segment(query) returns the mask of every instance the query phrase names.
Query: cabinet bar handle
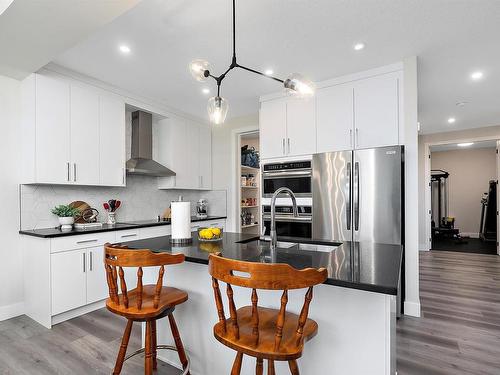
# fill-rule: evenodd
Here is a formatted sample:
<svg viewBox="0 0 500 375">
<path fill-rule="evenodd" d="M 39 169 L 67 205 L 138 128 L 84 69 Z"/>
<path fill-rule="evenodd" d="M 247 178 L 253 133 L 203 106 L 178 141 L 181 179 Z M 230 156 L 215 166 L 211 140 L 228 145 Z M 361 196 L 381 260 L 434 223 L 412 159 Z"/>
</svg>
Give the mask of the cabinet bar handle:
<svg viewBox="0 0 500 375">
<path fill-rule="evenodd" d="M 122 184 L 125 185 L 125 168 L 122 168 Z"/>
<path fill-rule="evenodd" d="M 284 156 L 285 154 L 285 140 L 286 139 L 282 138 L 282 152 Z"/>
<path fill-rule="evenodd" d="M 90 251 L 90 271 L 94 270 L 93 269 L 93 253 L 94 252 Z"/>
<path fill-rule="evenodd" d="M 121 238 L 124 238 L 137 236 L 137 234 L 136 233 L 132 234 L 122 235 Z"/>
<path fill-rule="evenodd" d="M 75 183 L 77 180 L 77 170 L 76 163 L 74 163 L 74 175 L 73 177 Z"/>
<path fill-rule="evenodd" d="M 355 129 L 356 135 L 356 147 L 359 147 L 359 129 L 357 128 Z"/>
<path fill-rule="evenodd" d="M 290 152 L 290 138 L 287 138 L 288 148 L 288 155 Z"/>
<path fill-rule="evenodd" d="M 78 244 L 83 244 L 92 242 L 96 242 L 99 240 L 97 239 L 89 239 L 87 240 L 83 240 L 75 242 Z"/>
<path fill-rule="evenodd" d="M 352 129 L 349 129 L 350 146 L 352 149 L 353 147 L 353 133 Z"/>
<path fill-rule="evenodd" d="M 85 274 L 86 270 L 86 255 L 85 253 L 81 254 L 83 255 L 83 271 Z"/>
<path fill-rule="evenodd" d="M 70 164 L 71 163 L 67 162 L 67 180 L 69 183 L 70 179 Z"/>
</svg>

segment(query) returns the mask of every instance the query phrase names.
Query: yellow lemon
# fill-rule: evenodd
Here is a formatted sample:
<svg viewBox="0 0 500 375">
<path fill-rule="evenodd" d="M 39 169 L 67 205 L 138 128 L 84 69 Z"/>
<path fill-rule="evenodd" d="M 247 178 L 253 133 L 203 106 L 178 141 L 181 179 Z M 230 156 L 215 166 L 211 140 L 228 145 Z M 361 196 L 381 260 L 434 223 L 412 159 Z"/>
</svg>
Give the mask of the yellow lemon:
<svg viewBox="0 0 500 375">
<path fill-rule="evenodd" d="M 220 228 L 214 227 L 215 228 L 211 228 L 211 232 L 212 232 L 214 236 L 219 237 L 221 235 L 221 231 Z"/>
</svg>

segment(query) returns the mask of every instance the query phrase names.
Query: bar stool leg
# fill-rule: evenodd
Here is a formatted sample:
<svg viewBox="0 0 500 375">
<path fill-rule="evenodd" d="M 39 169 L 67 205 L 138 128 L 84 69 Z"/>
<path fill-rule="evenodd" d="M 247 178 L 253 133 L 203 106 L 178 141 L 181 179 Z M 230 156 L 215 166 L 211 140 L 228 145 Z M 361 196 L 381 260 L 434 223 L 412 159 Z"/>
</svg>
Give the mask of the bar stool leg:
<svg viewBox="0 0 500 375">
<path fill-rule="evenodd" d="M 256 375 L 263 375 L 263 359 L 261 358 L 257 358 L 256 361 Z"/>
<path fill-rule="evenodd" d="M 113 373 L 113 375 L 119 375 L 122 369 L 123 364 L 127 349 L 130 336 L 133 323 L 133 321 L 128 319 L 127 324 L 124 333 L 119 351 L 115 365 Z"/>
<path fill-rule="evenodd" d="M 146 325 L 145 350 L 145 375 L 152 375 L 153 373 L 153 367 L 152 346 L 152 322 L 147 320 Z"/>
<path fill-rule="evenodd" d="M 184 369 L 188 366 L 188 362 L 182 342 L 177 325 L 174 318 L 173 314 L 172 313 L 168 315 L 171 330 L 178 353 L 179 357 L 179 358 L 183 368 Z M 188 372 L 187 375 L 190 375 L 190 372 Z"/>
<path fill-rule="evenodd" d="M 300 375 L 299 373 L 299 369 L 296 360 L 290 360 L 289 362 L 288 360 L 289 367 L 292 375 Z"/>
<path fill-rule="evenodd" d="M 153 366 L 153 370 L 156 370 L 157 368 L 157 339 L 156 324 L 156 320 L 154 320 L 150 323 L 152 324 L 152 350 Z"/>
<path fill-rule="evenodd" d="M 268 375 L 275 375 L 275 371 L 274 362 L 273 360 L 268 360 Z"/>
<path fill-rule="evenodd" d="M 235 358 L 231 372 L 231 375 L 240 375 L 242 364 L 243 353 L 237 352 L 236 358 Z"/>
</svg>

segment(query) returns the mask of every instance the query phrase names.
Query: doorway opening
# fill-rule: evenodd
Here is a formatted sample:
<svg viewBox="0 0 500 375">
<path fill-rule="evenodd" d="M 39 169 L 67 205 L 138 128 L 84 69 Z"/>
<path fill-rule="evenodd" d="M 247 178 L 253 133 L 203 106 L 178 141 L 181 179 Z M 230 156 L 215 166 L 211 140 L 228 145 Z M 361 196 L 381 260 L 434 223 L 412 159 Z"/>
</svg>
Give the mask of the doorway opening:
<svg viewBox="0 0 500 375">
<path fill-rule="evenodd" d="M 430 204 L 430 250 L 488 254 L 498 254 L 498 228 L 497 217 L 498 213 L 497 202 L 498 161 L 497 140 L 488 141 L 451 143 L 429 146 L 430 178 L 429 186 Z"/>
</svg>

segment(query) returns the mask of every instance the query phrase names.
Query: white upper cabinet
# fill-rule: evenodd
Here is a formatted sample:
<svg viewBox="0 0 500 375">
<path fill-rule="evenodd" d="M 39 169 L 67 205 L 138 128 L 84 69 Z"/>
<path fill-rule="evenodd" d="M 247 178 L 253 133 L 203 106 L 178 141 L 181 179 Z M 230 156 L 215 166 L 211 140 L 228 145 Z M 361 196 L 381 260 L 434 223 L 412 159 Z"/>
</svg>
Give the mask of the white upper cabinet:
<svg viewBox="0 0 500 375">
<path fill-rule="evenodd" d="M 261 103 L 259 123 L 260 131 L 260 154 L 262 159 L 274 158 L 279 157 L 305 155 L 314 153 L 316 149 L 315 98 L 305 99 L 287 98 L 283 99 L 265 101 Z"/>
<path fill-rule="evenodd" d="M 99 125 L 100 165 L 100 181 L 102 185 L 111 186 L 125 186 L 126 179 L 125 168 L 126 156 L 125 143 L 125 104 L 121 98 L 110 95 L 100 95 Z"/>
<path fill-rule="evenodd" d="M 373 77 L 365 80 L 357 81 L 354 85 L 354 114 L 355 136 L 356 142 L 355 147 L 359 149 L 395 145 L 399 143 L 399 81 L 400 73 L 396 72 Z"/>
<path fill-rule="evenodd" d="M 262 159 L 286 156 L 286 102 L 282 99 L 277 100 L 261 102 L 259 123 L 260 131 L 259 137 L 260 145 L 260 156 Z"/>
<path fill-rule="evenodd" d="M 260 139 L 262 159 L 293 156 L 308 155 L 316 153 L 379 147 L 400 144 L 400 113 L 402 74 L 400 70 L 394 71 L 391 65 L 388 69 L 384 67 L 374 71 L 365 72 L 323 83 L 312 99 L 287 98 L 269 99 L 261 102 L 260 117 Z"/>
<path fill-rule="evenodd" d="M 342 84 L 318 90 L 316 99 L 317 133 L 317 152 L 323 152 L 349 150 L 353 148 L 354 117 L 353 106 L 353 88 L 351 84 Z"/>
<path fill-rule="evenodd" d="M 110 96 L 96 87 L 67 79 L 50 72 L 31 74 L 22 84 L 23 112 L 23 131 L 25 138 L 23 145 L 24 176 L 22 183 L 72 184 L 88 185 L 124 186 L 125 150 L 125 113 L 124 102 Z"/>
<path fill-rule="evenodd" d="M 302 155 L 312 154 L 316 152 L 316 121 L 315 98 L 299 99 L 301 98 L 290 98 L 286 104 L 286 128 L 287 132 L 286 143 L 286 154 L 295 156 Z"/>
<path fill-rule="evenodd" d="M 28 179 L 43 183 L 70 183 L 70 131 L 69 127 L 70 115 L 70 84 L 49 76 L 37 75 L 32 77 L 25 83 L 27 87 L 24 93 L 25 97 L 32 97 L 31 93 L 26 91 L 35 90 L 34 100 L 25 103 L 29 107 L 34 106 L 35 110 L 26 107 L 25 111 L 34 113 L 33 117 L 27 118 L 24 131 L 33 142 L 26 142 L 27 152 L 33 154 L 36 150 L 36 154 L 25 160 L 35 163 L 35 168 L 31 168 L 32 174 Z M 36 133 L 34 126 L 36 120 Z"/>
<path fill-rule="evenodd" d="M 211 157 L 211 129 L 205 126 L 185 119 L 172 116 L 171 118 L 159 121 L 158 132 L 158 136 L 162 143 L 159 145 L 158 162 L 168 167 L 176 173 L 176 177 L 167 177 L 159 178 L 159 189 L 181 189 L 204 190 L 211 189 L 211 176 L 212 172 Z"/>
<path fill-rule="evenodd" d="M 71 85 L 70 98 L 70 133 L 72 181 L 79 184 L 87 185 L 98 184 L 100 175 L 99 166 L 99 96 L 95 89 L 89 87 L 77 85 Z"/>
</svg>

